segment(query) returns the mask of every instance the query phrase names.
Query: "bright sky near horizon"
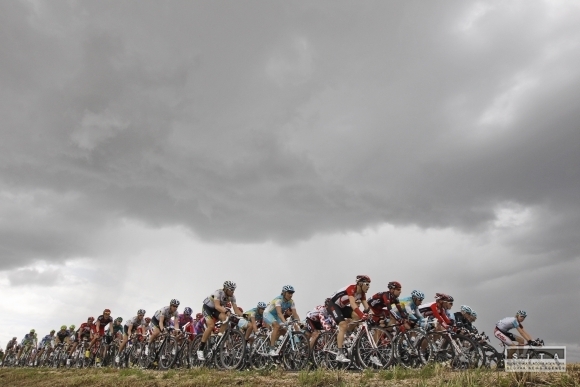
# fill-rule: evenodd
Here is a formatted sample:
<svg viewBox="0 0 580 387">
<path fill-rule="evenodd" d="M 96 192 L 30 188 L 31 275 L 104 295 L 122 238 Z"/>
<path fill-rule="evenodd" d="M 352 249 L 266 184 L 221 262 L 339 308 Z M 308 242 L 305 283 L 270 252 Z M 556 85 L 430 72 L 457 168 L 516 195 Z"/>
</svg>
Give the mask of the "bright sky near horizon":
<svg viewBox="0 0 580 387">
<path fill-rule="evenodd" d="M 0 293 L 0 345 L 34 327 L 42 335 L 63 324 L 77 324 L 109 307 L 115 316 L 131 318 L 140 307 L 151 314 L 174 298 L 198 311 L 204 298 L 228 279 L 239 284 L 235 295 L 244 309 L 274 298 L 285 284 L 293 284 L 300 316 L 364 272 L 372 277 L 371 293 L 385 289 L 389 280 L 402 281 L 404 296 L 419 288 L 431 299 L 435 292 L 446 292 L 478 311 L 477 328 L 491 334 L 495 321 L 527 309 L 526 330 L 554 345 L 567 345 L 570 359 L 580 362 L 580 346 L 574 319 L 580 291 L 576 281 L 580 260 L 580 3 L 569 1 L 448 1 L 442 2 L 352 1 L 65 1 L 0 1 Z"/>
</svg>

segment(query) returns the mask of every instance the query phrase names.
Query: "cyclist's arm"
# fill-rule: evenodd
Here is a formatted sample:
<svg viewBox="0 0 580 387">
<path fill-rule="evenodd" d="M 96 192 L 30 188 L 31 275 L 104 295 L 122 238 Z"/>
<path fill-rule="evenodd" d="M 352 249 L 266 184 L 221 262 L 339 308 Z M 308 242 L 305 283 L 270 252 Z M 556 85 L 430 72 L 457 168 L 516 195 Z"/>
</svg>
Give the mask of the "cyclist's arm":
<svg viewBox="0 0 580 387">
<path fill-rule="evenodd" d="M 214 299 L 214 303 L 215 309 L 219 311 L 221 313 L 227 313 L 227 309 L 223 306 L 221 304 L 220 300 L 216 299 Z"/>
<path fill-rule="evenodd" d="M 354 313 L 356 313 L 359 318 L 363 318 L 363 313 L 360 309 L 356 302 L 355 296 L 349 295 L 349 302 L 352 309 Z M 366 301 L 361 301 L 361 303 L 364 302 L 366 303 Z"/>
<path fill-rule="evenodd" d="M 294 319 L 294 320 L 299 321 L 300 319 L 296 309 L 294 307 L 292 310 L 292 315 Z"/>
<path fill-rule="evenodd" d="M 232 302 L 232 306 L 234 313 L 238 316 L 242 316 L 243 313 L 240 311 L 236 303 Z"/>
<path fill-rule="evenodd" d="M 109 324 L 109 332 L 110 336 L 114 337 L 115 336 L 114 334 L 114 330 L 113 326 L 114 324 L 115 323 L 111 322 Z"/>
<path fill-rule="evenodd" d="M 100 322 L 98 319 L 97 322 L 95 325 L 95 334 L 98 335 L 99 335 L 100 329 Z"/>
<path fill-rule="evenodd" d="M 365 311 L 370 310 L 370 307 L 366 299 L 364 297 L 361 301 L 361 303 L 363 306 Z"/>
<path fill-rule="evenodd" d="M 162 313 L 159 319 L 159 328 L 162 332 L 164 329 L 164 321 L 165 317 L 163 313 Z"/>
<path fill-rule="evenodd" d="M 255 317 L 253 316 L 254 315 L 250 316 L 250 321 L 253 328 L 254 332 L 258 332 L 257 322 Z"/>
<path fill-rule="evenodd" d="M 180 317 L 176 316 L 174 318 L 174 330 L 175 332 L 179 332 L 179 327 L 180 325 L 179 318 Z"/>
<path fill-rule="evenodd" d="M 526 341 L 526 342 L 529 341 L 533 340 L 531 336 L 525 331 L 523 327 L 517 326 L 519 327 L 516 327 L 517 330 Z"/>
<path fill-rule="evenodd" d="M 450 325 L 451 323 L 449 319 L 445 314 L 441 314 L 439 313 L 439 309 L 437 303 L 433 303 L 435 304 L 431 305 L 431 309 L 433 313 L 433 315 L 439 322 L 444 323 L 447 325 Z"/>
<path fill-rule="evenodd" d="M 276 311 L 278 316 L 282 323 L 283 322 L 284 322 L 286 318 L 284 316 L 282 312 L 282 309 L 280 305 L 276 305 Z"/>
</svg>

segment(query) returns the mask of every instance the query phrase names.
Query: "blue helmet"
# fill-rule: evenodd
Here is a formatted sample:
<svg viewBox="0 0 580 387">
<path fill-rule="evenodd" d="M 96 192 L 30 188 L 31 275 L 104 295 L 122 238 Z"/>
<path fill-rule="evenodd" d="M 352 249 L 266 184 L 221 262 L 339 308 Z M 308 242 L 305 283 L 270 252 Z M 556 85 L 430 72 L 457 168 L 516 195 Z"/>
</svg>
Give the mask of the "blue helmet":
<svg viewBox="0 0 580 387">
<path fill-rule="evenodd" d="M 462 306 L 460 308 L 461 312 L 471 315 L 473 311 L 469 306 L 465 305 L 460 305 Z"/>
<path fill-rule="evenodd" d="M 523 310 L 518 310 L 516 314 L 517 315 L 524 317 L 527 317 L 527 312 Z"/>
<path fill-rule="evenodd" d="M 265 302 L 258 302 L 257 307 L 259 309 L 265 309 L 267 306 Z"/>
<path fill-rule="evenodd" d="M 192 309 L 189 307 L 187 307 L 185 308 L 183 313 L 186 315 L 191 315 L 192 313 Z"/>
<path fill-rule="evenodd" d="M 421 300 L 423 300 L 425 297 L 424 293 L 418 290 L 414 290 L 411 292 L 411 296 L 414 298 Z"/>
<path fill-rule="evenodd" d="M 282 293 L 289 292 L 295 293 L 293 292 L 295 292 L 295 288 L 294 290 L 293 286 L 289 285 L 284 285 L 282 289 Z"/>
</svg>

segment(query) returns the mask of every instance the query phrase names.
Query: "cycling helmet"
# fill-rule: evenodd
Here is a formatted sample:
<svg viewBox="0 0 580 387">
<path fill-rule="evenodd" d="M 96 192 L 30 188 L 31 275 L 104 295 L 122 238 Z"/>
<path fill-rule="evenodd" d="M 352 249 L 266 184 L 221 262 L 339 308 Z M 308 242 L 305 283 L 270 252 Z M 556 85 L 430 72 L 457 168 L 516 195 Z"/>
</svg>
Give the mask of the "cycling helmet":
<svg viewBox="0 0 580 387">
<path fill-rule="evenodd" d="M 67 329 L 66 325 L 62 325 L 60 328 L 60 330 L 66 330 Z"/>
<path fill-rule="evenodd" d="M 370 283 L 371 281 L 370 277 L 366 275 L 357 275 L 356 278 L 356 283 L 363 282 L 365 282 Z"/>
<path fill-rule="evenodd" d="M 75 330 L 76 328 L 76 327 L 74 324 L 70 326 L 69 329 L 70 330 Z"/>
<path fill-rule="evenodd" d="M 183 313 L 186 315 L 191 315 L 192 313 L 192 309 L 189 307 L 187 307 L 185 308 Z"/>
<path fill-rule="evenodd" d="M 527 312 L 523 310 L 518 310 L 516 314 L 517 315 L 524 317 L 527 317 Z"/>
<path fill-rule="evenodd" d="M 35 329 L 31 329 L 30 332 L 31 333 L 35 334 L 33 333 L 35 333 Z"/>
<path fill-rule="evenodd" d="M 449 302 L 453 302 L 454 301 L 453 297 L 450 296 L 446 294 L 442 293 L 436 293 L 435 298 L 437 300 L 445 301 Z"/>
<path fill-rule="evenodd" d="M 265 302 L 258 302 L 257 307 L 259 309 L 265 309 L 267 306 Z"/>
<path fill-rule="evenodd" d="M 86 320 L 90 321 L 94 321 L 94 317 L 88 317 L 88 319 Z"/>
<path fill-rule="evenodd" d="M 123 320 L 123 318 L 121 317 L 117 317 L 115 320 L 115 321 L 122 322 Z"/>
<path fill-rule="evenodd" d="M 201 320 L 203 318 L 203 314 L 201 313 L 197 313 L 196 316 L 196 320 Z"/>
<path fill-rule="evenodd" d="M 53 330 L 50 331 L 50 334 L 54 334 L 55 332 L 54 328 Z"/>
<path fill-rule="evenodd" d="M 143 309 L 140 309 L 137 311 L 137 315 L 143 315 L 147 312 Z"/>
<path fill-rule="evenodd" d="M 110 309 L 109 309 L 104 309 L 103 314 L 109 313 L 110 315 L 111 311 Z"/>
<path fill-rule="evenodd" d="M 223 287 L 224 289 L 233 291 L 235 290 L 237 286 L 234 282 L 230 281 L 225 281 L 223 285 Z"/>
<path fill-rule="evenodd" d="M 282 293 L 289 292 L 294 293 L 295 291 L 296 290 L 292 287 L 294 286 L 288 285 L 284 285 L 282 289 Z"/>
<path fill-rule="evenodd" d="M 238 306 L 239 311 L 243 313 L 243 309 L 242 308 Z"/>
<path fill-rule="evenodd" d="M 472 310 L 470 314 L 472 317 L 477 318 L 477 314 L 475 310 Z"/>
<path fill-rule="evenodd" d="M 472 314 L 472 310 L 469 306 L 465 305 L 461 305 L 460 310 L 462 312 L 470 315 Z"/>
<path fill-rule="evenodd" d="M 388 288 L 391 289 L 401 289 L 402 287 L 400 283 L 396 281 L 392 281 L 388 283 Z"/>
<path fill-rule="evenodd" d="M 418 290 L 414 290 L 411 292 L 411 296 L 414 298 L 421 300 L 423 300 L 425 297 L 424 293 Z"/>
<path fill-rule="evenodd" d="M 13 340 L 17 340 L 17 337 L 13 337 Z"/>
<path fill-rule="evenodd" d="M 180 302 L 176 299 L 172 299 L 170 302 L 170 306 L 179 306 L 180 304 Z"/>
</svg>

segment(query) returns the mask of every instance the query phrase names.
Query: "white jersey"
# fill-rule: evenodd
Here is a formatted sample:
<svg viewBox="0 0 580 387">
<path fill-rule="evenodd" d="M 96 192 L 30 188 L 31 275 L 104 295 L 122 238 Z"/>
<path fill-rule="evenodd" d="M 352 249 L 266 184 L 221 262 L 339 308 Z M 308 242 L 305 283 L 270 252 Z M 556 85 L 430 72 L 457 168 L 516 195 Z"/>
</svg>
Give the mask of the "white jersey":
<svg viewBox="0 0 580 387">
<path fill-rule="evenodd" d="M 173 314 L 170 311 L 170 306 L 167 306 L 157 311 L 154 315 L 155 318 L 159 321 L 161 316 L 163 315 L 164 316 L 164 320 L 167 324 L 167 321 L 173 317 L 178 317 L 178 313 L 177 308 Z"/>
<path fill-rule="evenodd" d="M 220 304 L 223 308 L 229 302 L 235 304 L 236 300 L 235 296 L 228 297 L 223 289 L 219 289 L 205 299 L 203 303 L 214 310 L 215 306 L 214 300 L 216 300 L 216 299 L 220 301 Z"/>
<path fill-rule="evenodd" d="M 512 329 L 515 328 L 519 327 L 523 328 L 523 326 L 519 323 L 518 322 L 516 317 L 506 317 L 496 323 L 496 327 L 502 331 L 507 332 Z"/>
</svg>

